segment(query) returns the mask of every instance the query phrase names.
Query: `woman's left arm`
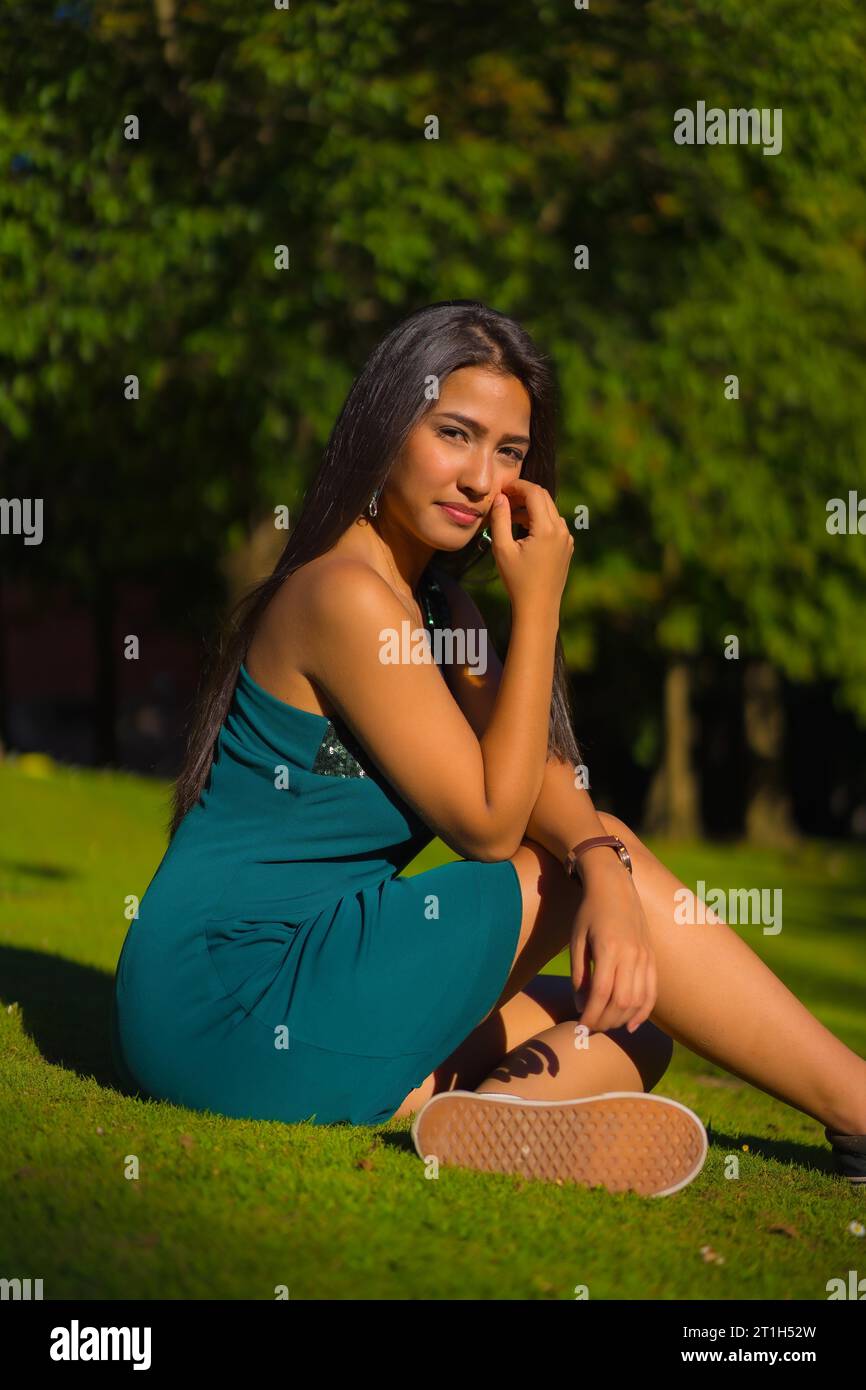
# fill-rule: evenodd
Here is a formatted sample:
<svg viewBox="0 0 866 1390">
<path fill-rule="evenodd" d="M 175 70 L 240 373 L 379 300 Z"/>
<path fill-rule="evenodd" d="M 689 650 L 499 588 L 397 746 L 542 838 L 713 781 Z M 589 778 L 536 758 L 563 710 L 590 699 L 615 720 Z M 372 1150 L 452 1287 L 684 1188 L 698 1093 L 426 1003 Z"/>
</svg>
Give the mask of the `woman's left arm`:
<svg viewBox="0 0 866 1390">
<path fill-rule="evenodd" d="M 579 898 L 570 943 L 572 979 L 575 990 L 589 991 L 580 1021 L 591 1030 L 605 1031 L 626 1024 L 632 1033 L 650 1016 L 657 997 L 656 971 L 645 915 L 630 874 L 610 848 L 597 847 L 583 853 L 580 862 L 584 890 Z M 543 782 L 524 835 L 556 856 L 565 874 L 565 859 L 572 846 L 585 839 L 607 833 L 585 788 L 577 784 L 577 769 L 552 757 L 547 762 Z M 483 732 L 492 709 L 502 668 L 478 608 L 454 579 L 441 583 L 450 603 L 453 629 L 476 629 L 474 651 L 484 650 L 487 668 L 481 676 L 470 666 L 455 664 L 446 668 L 449 687 L 478 738 Z M 596 967 L 590 977 L 590 958 Z"/>
</svg>

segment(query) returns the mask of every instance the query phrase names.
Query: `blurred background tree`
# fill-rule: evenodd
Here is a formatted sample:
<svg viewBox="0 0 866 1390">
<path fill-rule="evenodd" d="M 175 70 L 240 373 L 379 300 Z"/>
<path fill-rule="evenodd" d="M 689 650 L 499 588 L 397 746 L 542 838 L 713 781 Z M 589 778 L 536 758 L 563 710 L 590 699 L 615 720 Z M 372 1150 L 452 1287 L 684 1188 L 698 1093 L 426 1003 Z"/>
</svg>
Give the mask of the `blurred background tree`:
<svg viewBox="0 0 866 1390">
<path fill-rule="evenodd" d="M 272 563 L 286 535 L 274 527 L 275 506 L 295 513 L 349 385 L 372 347 L 402 314 L 433 300 L 476 297 L 520 319 L 552 358 L 561 388 L 560 510 L 588 507 L 563 605 L 563 636 L 578 688 L 578 726 L 595 701 L 616 727 L 590 743 L 590 772 L 627 762 L 650 829 L 695 835 L 718 779 L 743 773 L 742 825 L 753 839 L 789 839 L 797 822 L 785 690 L 824 681 L 842 716 L 866 727 L 866 648 L 858 624 L 866 558 L 862 538 L 827 533 L 826 504 L 862 479 L 866 400 L 860 385 L 866 317 L 864 150 L 866 13 L 844 0 L 814 5 L 782 0 L 608 0 L 581 12 L 553 0 L 450 0 L 420 7 L 403 0 L 346 0 L 279 10 L 214 0 L 85 0 L 36 6 L 0 0 L 0 463 L 4 496 L 43 495 L 46 539 L 38 548 L 2 541 L 5 579 L 46 594 L 59 583 L 91 613 L 97 654 L 93 711 L 98 761 L 116 761 L 117 683 L 125 586 L 136 580 L 152 589 L 165 620 L 198 635 Z M 676 146 L 673 112 L 697 104 L 783 110 L 783 151 L 773 158 L 758 145 Z M 507 610 L 501 592 L 484 597 L 496 632 L 505 634 Z M 274 268 L 279 245 L 289 247 L 289 270 Z"/>
</svg>

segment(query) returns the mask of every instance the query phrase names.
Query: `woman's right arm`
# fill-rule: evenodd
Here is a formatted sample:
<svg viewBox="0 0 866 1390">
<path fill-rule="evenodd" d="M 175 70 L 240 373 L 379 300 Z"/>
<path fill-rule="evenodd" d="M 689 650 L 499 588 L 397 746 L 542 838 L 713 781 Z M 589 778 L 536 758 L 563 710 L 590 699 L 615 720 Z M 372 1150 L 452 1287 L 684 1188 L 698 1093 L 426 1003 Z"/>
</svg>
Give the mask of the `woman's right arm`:
<svg viewBox="0 0 866 1390">
<path fill-rule="evenodd" d="M 549 717 L 559 605 L 573 547 L 571 536 L 547 491 L 519 478 L 506 489 L 529 536 L 516 542 L 511 535 L 511 509 L 507 500 L 491 509 L 493 552 L 512 603 L 511 637 L 491 717 L 479 741 L 433 662 L 387 661 L 387 630 L 396 631 L 398 644 L 408 615 L 389 585 L 364 562 L 335 556 L 328 564 L 307 572 L 299 599 L 307 617 L 300 651 L 304 675 L 319 686 L 402 798 L 457 853 L 472 859 L 497 860 L 510 857 L 519 845 L 542 784 L 546 765 Z"/>
</svg>

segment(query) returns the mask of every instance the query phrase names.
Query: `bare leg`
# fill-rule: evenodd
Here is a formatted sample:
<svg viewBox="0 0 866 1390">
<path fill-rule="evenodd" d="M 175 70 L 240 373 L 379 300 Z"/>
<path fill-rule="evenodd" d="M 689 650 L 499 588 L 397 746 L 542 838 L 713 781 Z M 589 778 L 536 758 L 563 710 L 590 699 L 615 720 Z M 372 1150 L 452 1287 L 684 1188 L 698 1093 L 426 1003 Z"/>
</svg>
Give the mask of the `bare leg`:
<svg viewBox="0 0 866 1390">
<path fill-rule="evenodd" d="M 670 1062 L 674 1044 L 649 1019 L 631 1035 L 623 1028 L 592 1034 L 592 1049 L 574 1053 L 573 1040 L 577 1023 L 577 1006 L 569 977 L 539 974 L 488 1016 L 440 1066 L 405 1098 L 395 1117 L 413 1115 L 432 1095 L 451 1090 L 485 1089 L 481 1084 L 495 1065 L 494 1078 L 501 1077 L 501 1059 L 523 1058 L 526 1048 L 526 1060 L 515 1064 L 515 1075 L 522 1066 L 531 1077 L 526 1090 L 514 1088 L 516 1093 L 553 1099 L 559 1094 L 557 1087 L 565 1087 L 562 1093 L 574 1097 L 612 1090 L 649 1091 L 657 1084 Z M 574 1055 L 568 1055 L 566 1068 L 559 1067 L 549 1048 L 542 1054 L 538 1051 L 537 1040 L 557 1031 L 557 1024 Z M 486 1089 L 498 1089 L 491 1083 Z"/>
<path fill-rule="evenodd" d="M 821 1024 L 737 934 L 724 923 L 685 925 L 674 920 L 675 893 L 684 887 L 620 820 L 602 814 L 608 832 L 620 835 L 632 854 L 635 880 L 652 936 L 658 970 L 658 997 L 651 1021 L 683 1045 L 836 1131 L 866 1134 L 866 1063 Z M 600 1075 L 609 1075 L 601 1050 L 615 1046 L 608 1034 L 592 1034 L 586 1053 L 574 1048 L 574 1025 L 559 1024 L 517 1047 L 477 1089 L 506 1090 L 536 1098 L 586 1094 L 583 1088 L 597 1063 Z"/>
<path fill-rule="evenodd" d="M 609 1091 L 651 1091 L 666 1070 L 672 1051 L 670 1039 L 657 1029 L 638 1055 L 634 1049 L 634 1040 L 642 1029 L 629 1036 L 625 1027 L 586 1035 L 575 1020 L 560 1023 L 537 1034 L 511 1051 L 476 1089 L 480 1092 L 491 1091 L 515 1094 L 529 1099 L 554 1100 L 594 1096 Z"/>
</svg>

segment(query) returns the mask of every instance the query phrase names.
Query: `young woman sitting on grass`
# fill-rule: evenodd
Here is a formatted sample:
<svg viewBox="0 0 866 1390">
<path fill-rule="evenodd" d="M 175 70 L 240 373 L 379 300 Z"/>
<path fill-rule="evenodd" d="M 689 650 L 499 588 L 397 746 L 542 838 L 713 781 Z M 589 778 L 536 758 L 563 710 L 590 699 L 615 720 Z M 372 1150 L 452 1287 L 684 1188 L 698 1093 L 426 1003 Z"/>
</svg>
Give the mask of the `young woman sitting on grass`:
<svg viewBox="0 0 866 1390">
<path fill-rule="evenodd" d="M 707 1153 L 706 1131 L 691 1110 L 652 1092 L 668 1066 L 674 1040 L 824 1124 L 841 1172 L 866 1177 L 866 1065 L 812 1015 L 733 930 L 718 921 L 682 924 L 682 885 L 621 820 L 596 812 L 581 777 L 557 625 L 574 540 L 555 504 L 554 386 L 547 361 L 516 322 L 480 304 L 458 301 L 429 306 L 402 321 L 376 348 L 351 389 L 283 555 L 271 576 L 248 597 L 206 688 L 177 790 L 171 842 L 129 929 L 117 970 L 113 1037 L 118 1065 L 128 1082 L 150 1095 L 228 1115 L 297 1122 L 375 1124 L 411 1115 L 417 1152 L 438 1161 L 659 1195 L 675 1192 L 697 1176 Z M 511 603 L 511 635 L 504 663 L 492 649 L 482 616 L 458 580 L 489 548 Z M 400 872 L 436 834 L 463 858 L 410 877 Z M 393 638 L 407 621 L 438 638 L 425 658 L 393 658 Z M 439 640 L 443 634 L 471 635 L 478 661 Z M 570 978 L 538 973 L 569 947 Z"/>
</svg>

